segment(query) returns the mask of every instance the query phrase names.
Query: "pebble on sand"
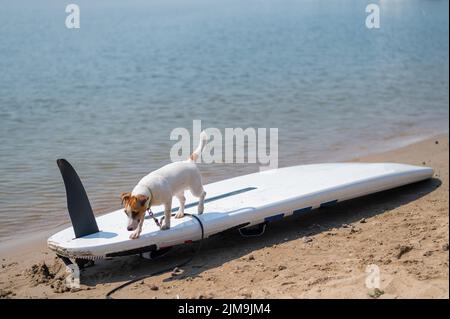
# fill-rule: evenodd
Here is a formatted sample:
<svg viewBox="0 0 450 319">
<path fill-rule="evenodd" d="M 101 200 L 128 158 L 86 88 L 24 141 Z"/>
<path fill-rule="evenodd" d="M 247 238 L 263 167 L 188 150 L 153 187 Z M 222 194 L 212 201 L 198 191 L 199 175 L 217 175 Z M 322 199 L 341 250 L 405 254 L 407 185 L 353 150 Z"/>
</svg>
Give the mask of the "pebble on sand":
<svg viewBox="0 0 450 319">
<path fill-rule="evenodd" d="M 181 269 L 177 267 L 175 267 L 171 273 L 171 276 L 177 276 L 183 273 L 184 271 Z"/>
<path fill-rule="evenodd" d="M 400 259 L 403 255 L 407 253 L 413 249 L 413 247 L 408 245 L 403 245 L 398 248 L 399 250 L 396 257 L 398 258 L 396 259 Z"/>
<path fill-rule="evenodd" d="M 385 291 L 378 289 L 380 288 L 375 288 L 375 289 L 368 292 L 368 295 L 373 298 L 378 298 L 385 293 L 383 292 Z"/>
</svg>

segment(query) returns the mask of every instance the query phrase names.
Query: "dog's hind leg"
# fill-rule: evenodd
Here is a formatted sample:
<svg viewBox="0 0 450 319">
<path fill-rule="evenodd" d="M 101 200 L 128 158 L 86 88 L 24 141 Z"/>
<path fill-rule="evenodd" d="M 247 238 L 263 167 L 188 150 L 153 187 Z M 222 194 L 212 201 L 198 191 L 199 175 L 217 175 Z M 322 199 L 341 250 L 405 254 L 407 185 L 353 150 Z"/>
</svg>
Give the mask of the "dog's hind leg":
<svg viewBox="0 0 450 319">
<path fill-rule="evenodd" d="M 202 185 L 200 184 L 199 184 L 195 186 L 197 187 L 193 187 L 190 189 L 192 194 L 197 197 L 199 198 L 198 209 L 198 214 L 202 214 L 204 210 L 204 200 L 206 196 L 206 192 L 204 190 Z"/>
<path fill-rule="evenodd" d="M 172 203 L 170 199 L 170 202 L 165 203 L 164 214 L 164 220 L 161 227 L 161 230 L 166 230 L 170 228 L 170 224 L 171 212 Z"/>
<path fill-rule="evenodd" d="M 206 192 L 205 192 L 202 187 L 202 192 L 199 198 L 198 210 L 198 214 L 202 214 L 204 210 L 204 200 L 206 196 Z"/>
<path fill-rule="evenodd" d="M 184 195 L 184 193 L 183 191 L 177 194 L 176 195 L 177 199 L 178 198 L 180 206 L 179 205 L 179 209 L 176 215 L 175 214 L 175 218 L 183 218 L 184 216 L 184 212 L 186 199 Z"/>
</svg>

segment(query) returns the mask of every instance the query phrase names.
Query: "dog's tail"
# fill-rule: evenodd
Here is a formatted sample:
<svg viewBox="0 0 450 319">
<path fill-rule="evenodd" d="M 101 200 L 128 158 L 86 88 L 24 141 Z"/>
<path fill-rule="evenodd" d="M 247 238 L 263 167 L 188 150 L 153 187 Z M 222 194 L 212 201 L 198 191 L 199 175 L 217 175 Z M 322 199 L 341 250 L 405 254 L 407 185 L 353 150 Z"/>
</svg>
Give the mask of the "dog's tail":
<svg viewBox="0 0 450 319">
<path fill-rule="evenodd" d="M 200 135 L 200 140 L 199 144 L 192 154 L 190 156 L 188 160 L 193 161 L 191 162 L 196 162 L 197 160 L 200 156 L 203 149 L 207 142 L 208 138 L 208 137 L 205 131 L 202 131 Z"/>
</svg>

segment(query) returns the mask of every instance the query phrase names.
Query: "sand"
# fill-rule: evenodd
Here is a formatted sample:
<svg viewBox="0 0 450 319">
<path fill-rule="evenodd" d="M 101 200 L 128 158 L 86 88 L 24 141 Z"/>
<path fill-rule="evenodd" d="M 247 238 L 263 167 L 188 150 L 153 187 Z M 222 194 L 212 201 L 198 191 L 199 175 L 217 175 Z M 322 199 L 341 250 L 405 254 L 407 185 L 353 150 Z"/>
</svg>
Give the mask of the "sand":
<svg viewBox="0 0 450 319">
<path fill-rule="evenodd" d="M 343 203 L 333 207 L 314 211 L 301 217 L 291 217 L 270 225 L 263 237 L 242 239 L 237 232 L 231 232 L 206 240 L 199 255 L 175 277 L 168 273 L 140 281 L 114 294 L 118 298 L 449 298 L 449 205 L 448 133 L 396 150 L 353 160 L 364 162 L 389 161 L 431 166 L 435 169 L 435 177 L 430 180 Z M 95 266 L 81 270 L 81 290 L 66 291 L 64 283 L 65 267 L 45 245 L 45 233 L 32 241 L 1 250 L 0 297 L 5 298 L 104 298 L 105 293 L 126 280 L 151 272 L 189 257 L 196 245 L 175 249 L 170 255 L 152 262 L 134 256 L 98 261 Z M 379 289 L 373 288 L 373 276 L 378 270 Z"/>
</svg>

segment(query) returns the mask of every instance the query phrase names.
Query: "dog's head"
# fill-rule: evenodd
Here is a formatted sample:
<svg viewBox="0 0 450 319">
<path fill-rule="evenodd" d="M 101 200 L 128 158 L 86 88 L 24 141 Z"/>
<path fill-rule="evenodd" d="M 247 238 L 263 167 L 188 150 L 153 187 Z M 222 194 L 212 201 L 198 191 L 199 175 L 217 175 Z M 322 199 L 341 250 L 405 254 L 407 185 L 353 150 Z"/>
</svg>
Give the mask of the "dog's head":
<svg viewBox="0 0 450 319">
<path fill-rule="evenodd" d="M 127 193 L 122 193 L 121 196 L 122 203 L 124 207 L 125 212 L 128 217 L 128 221 L 127 230 L 131 231 L 135 230 L 138 226 L 141 220 L 144 219 L 146 210 L 147 210 L 146 203 L 148 201 L 149 197 L 145 195 L 133 195 L 129 192 Z"/>
</svg>

